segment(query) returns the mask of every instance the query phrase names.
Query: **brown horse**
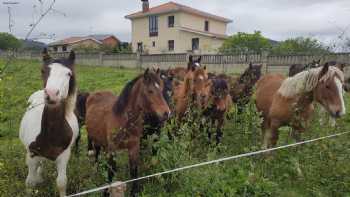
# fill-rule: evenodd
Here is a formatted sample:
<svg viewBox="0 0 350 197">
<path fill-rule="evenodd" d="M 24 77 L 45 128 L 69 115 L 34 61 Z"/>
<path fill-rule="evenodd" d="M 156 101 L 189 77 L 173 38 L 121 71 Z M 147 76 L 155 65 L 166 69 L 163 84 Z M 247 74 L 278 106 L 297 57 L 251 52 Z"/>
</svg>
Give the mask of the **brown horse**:
<svg viewBox="0 0 350 197">
<path fill-rule="evenodd" d="M 213 78 L 225 79 L 229 85 L 230 93 L 231 98 L 233 103 L 237 104 L 238 110 L 241 111 L 244 107 L 250 100 L 251 97 L 253 93 L 253 89 L 257 81 L 260 79 L 261 75 L 262 65 L 260 64 L 256 64 L 250 63 L 247 69 L 238 77 L 234 76 L 230 76 L 223 74 L 221 74 Z"/>
<path fill-rule="evenodd" d="M 261 75 L 262 64 L 254 64 L 250 63 L 249 66 L 239 78 L 234 85 L 230 87 L 230 94 L 234 103 L 238 104 L 239 107 L 242 107 L 248 103 L 253 93 L 253 89 L 257 81 L 260 79 Z"/>
<path fill-rule="evenodd" d="M 110 92 L 99 92 L 92 94 L 88 97 L 87 106 L 86 122 L 88 137 L 96 148 L 102 148 L 108 153 L 109 157 L 108 179 L 111 183 L 116 166 L 113 156 L 116 151 L 125 149 L 128 150 L 130 174 L 132 178 L 136 178 L 138 174 L 138 168 L 140 145 L 140 140 L 143 134 L 144 118 L 144 113 L 154 114 L 158 116 L 160 120 L 167 119 L 170 115 L 170 109 L 163 96 L 163 81 L 161 80 L 159 70 L 155 73 L 147 69 L 144 74 L 139 76 L 127 84 L 119 97 L 115 96 Z M 133 196 L 137 194 L 139 190 L 139 183 L 135 182 L 132 187 L 131 194 Z"/>
<path fill-rule="evenodd" d="M 210 81 L 208 78 L 206 67 L 202 68 L 197 68 L 194 70 L 189 70 L 185 76 L 185 80 L 182 82 L 178 82 L 173 88 L 173 98 L 175 105 L 175 112 L 178 117 L 182 117 L 188 109 L 192 101 L 194 105 L 202 109 L 207 105 L 210 93 Z"/>
<path fill-rule="evenodd" d="M 310 63 L 305 65 L 301 64 L 295 64 L 291 65 L 289 69 L 289 73 L 288 76 L 291 77 L 305 70 L 313 68 L 316 68 L 320 66 L 320 62 L 321 60 L 316 61 L 314 60 Z"/>
<path fill-rule="evenodd" d="M 276 145 L 278 138 L 278 130 L 281 126 L 290 125 L 296 133 L 303 132 L 314 110 L 313 102 L 316 101 L 322 105 L 332 116 L 337 118 L 345 114 L 345 108 L 343 96 L 342 85 L 344 81 L 344 74 L 337 68 L 326 64 L 322 67 L 316 68 L 304 71 L 292 77 L 286 79 L 284 76 L 277 74 L 269 74 L 260 79 L 257 84 L 256 99 L 256 104 L 258 111 L 262 112 L 263 120 L 263 125 L 262 125 L 264 137 L 264 148 L 268 148 Z"/>
<path fill-rule="evenodd" d="M 173 98 L 175 105 L 175 112 L 178 117 L 182 117 L 188 109 L 191 103 L 194 102 L 195 106 L 203 109 L 207 105 L 210 93 L 210 81 L 208 78 L 208 73 L 206 67 L 201 67 L 201 57 L 194 61 L 192 56 L 190 56 L 188 64 L 187 71 L 183 76 L 183 80 L 178 80 L 174 75 L 173 84 Z"/>
<path fill-rule="evenodd" d="M 219 144 L 221 140 L 223 134 L 222 132 L 222 128 L 224 124 L 225 119 L 225 115 L 231 107 L 232 105 L 232 100 L 229 91 L 228 83 L 223 79 L 213 79 L 211 85 L 210 89 L 210 93 L 209 106 L 204 110 L 203 114 L 206 119 L 209 119 L 209 123 L 211 124 L 208 130 L 208 136 L 209 142 L 211 139 L 211 135 L 210 128 L 216 128 L 216 144 Z"/>
</svg>

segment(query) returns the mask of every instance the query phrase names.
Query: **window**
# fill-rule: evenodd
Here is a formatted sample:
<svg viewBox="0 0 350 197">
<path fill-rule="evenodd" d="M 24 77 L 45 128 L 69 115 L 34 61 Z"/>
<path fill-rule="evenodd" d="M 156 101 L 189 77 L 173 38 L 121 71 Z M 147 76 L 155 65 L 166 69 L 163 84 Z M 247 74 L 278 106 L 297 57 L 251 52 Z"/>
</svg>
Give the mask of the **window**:
<svg viewBox="0 0 350 197">
<path fill-rule="evenodd" d="M 205 21 L 205 29 L 203 30 L 208 31 L 209 31 L 209 21 Z"/>
<path fill-rule="evenodd" d="M 62 46 L 62 51 L 65 52 L 67 51 L 67 46 L 65 45 Z"/>
<path fill-rule="evenodd" d="M 56 53 L 58 51 L 58 47 L 56 46 L 53 48 Z"/>
<path fill-rule="evenodd" d="M 168 47 L 169 51 L 174 51 L 174 40 L 169 40 L 168 43 Z"/>
<path fill-rule="evenodd" d="M 193 38 L 192 41 L 192 48 L 193 52 L 194 50 L 198 50 L 199 48 L 199 38 Z"/>
<path fill-rule="evenodd" d="M 149 16 L 149 31 L 150 37 L 158 36 L 158 16 Z"/>
<path fill-rule="evenodd" d="M 152 45 L 154 48 L 156 44 L 155 45 L 155 41 L 154 42 L 153 40 Z"/>
<path fill-rule="evenodd" d="M 168 27 L 170 28 L 174 27 L 175 19 L 175 17 L 173 16 L 168 16 Z"/>
<path fill-rule="evenodd" d="M 143 52 L 143 44 L 144 43 L 140 42 L 138 43 L 137 44 L 137 51 L 141 53 Z"/>
</svg>

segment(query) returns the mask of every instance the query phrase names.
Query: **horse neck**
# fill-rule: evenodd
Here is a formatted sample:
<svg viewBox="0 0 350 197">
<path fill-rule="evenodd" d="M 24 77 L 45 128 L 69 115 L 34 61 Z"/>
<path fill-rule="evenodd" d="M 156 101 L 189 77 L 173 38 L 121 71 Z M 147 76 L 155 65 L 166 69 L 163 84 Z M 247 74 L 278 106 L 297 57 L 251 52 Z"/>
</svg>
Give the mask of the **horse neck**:
<svg viewBox="0 0 350 197">
<path fill-rule="evenodd" d="M 52 125 L 62 126 L 62 124 L 65 121 L 66 117 L 73 113 L 74 113 L 74 111 L 76 103 L 76 91 L 74 91 L 74 93 L 68 96 L 66 100 L 55 107 L 50 107 L 47 105 L 45 105 L 43 115 L 44 118 L 43 121 L 47 121 Z"/>
<path fill-rule="evenodd" d="M 130 96 L 126 105 L 127 106 L 121 114 L 124 114 L 120 117 L 123 119 L 123 127 L 127 127 L 131 125 L 129 124 L 132 123 L 132 125 L 142 125 L 143 123 L 143 119 L 139 117 L 143 117 L 143 108 L 144 106 L 143 97 L 141 94 L 141 85 L 142 81 L 138 80 L 133 87 L 131 91 Z"/>
<path fill-rule="evenodd" d="M 188 73 L 185 77 L 184 82 L 183 95 L 187 98 L 192 94 L 193 90 L 193 73 Z"/>
<path fill-rule="evenodd" d="M 313 103 L 314 99 L 313 92 L 307 92 L 302 94 L 297 97 L 297 103 L 296 103 L 298 108 L 302 109 L 300 110 L 307 109 L 307 107 Z"/>
</svg>

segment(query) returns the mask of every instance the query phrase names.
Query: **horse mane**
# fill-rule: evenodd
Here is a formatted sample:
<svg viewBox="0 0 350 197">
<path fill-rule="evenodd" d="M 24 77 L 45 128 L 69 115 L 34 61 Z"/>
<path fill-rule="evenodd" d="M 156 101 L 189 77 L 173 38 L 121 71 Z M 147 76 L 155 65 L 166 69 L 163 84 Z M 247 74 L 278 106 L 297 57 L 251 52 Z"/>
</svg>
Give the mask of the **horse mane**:
<svg viewBox="0 0 350 197">
<path fill-rule="evenodd" d="M 261 66 L 260 68 L 256 68 L 256 66 L 259 66 L 253 64 L 252 67 L 248 67 L 240 76 L 238 80 L 238 83 L 253 83 L 250 85 L 254 85 L 256 81 L 260 78 L 261 74 Z M 259 70 L 259 73 L 255 73 L 256 70 Z"/>
<path fill-rule="evenodd" d="M 214 79 L 213 81 L 212 79 L 213 85 L 213 90 L 215 91 L 219 91 L 228 90 L 228 85 L 226 81 L 227 80 L 221 79 Z"/>
<path fill-rule="evenodd" d="M 323 67 L 320 67 L 307 70 L 299 73 L 292 77 L 290 77 L 284 80 L 281 86 L 278 91 L 282 96 L 289 98 L 302 93 L 310 92 L 316 87 L 319 82 L 323 82 L 335 76 L 335 75 L 339 77 L 341 81 L 344 81 L 344 75 L 342 71 L 337 68 L 333 66 L 329 66 L 327 73 L 324 74 L 321 78 L 319 77 Z"/>
<path fill-rule="evenodd" d="M 128 82 L 124 88 L 121 93 L 118 97 L 117 101 L 116 102 L 113 106 L 113 109 L 112 109 L 115 114 L 118 115 L 122 114 L 127 106 L 128 101 L 130 96 L 130 94 L 135 84 L 139 79 L 143 77 L 143 74 L 140 75 L 131 81 Z"/>
</svg>

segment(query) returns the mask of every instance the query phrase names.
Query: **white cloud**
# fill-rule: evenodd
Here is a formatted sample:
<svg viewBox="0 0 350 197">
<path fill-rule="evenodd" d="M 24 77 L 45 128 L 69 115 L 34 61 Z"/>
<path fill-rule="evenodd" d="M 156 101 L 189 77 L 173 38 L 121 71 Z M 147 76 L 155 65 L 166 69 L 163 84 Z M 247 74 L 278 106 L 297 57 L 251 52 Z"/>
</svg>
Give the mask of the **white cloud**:
<svg viewBox="0 0 350 197">
<path fill-rule="evenodd" d="M 342 28 L 347 27 L 350 23 L 348 20 L 350 16 L 350 0 L 296 0 L 292 1 L 288 0 L 248 0 L 244 1 L 238 0 L 218 0 L 214 1 L 192 0 L 178 0 L 177 2 L 215 14 L 218 14 L 234 20 L 229 26 L 228 31 L 231 34 L 239 31 L 250 32 L 258 30 L 262 31 L 264 35 L 270 38 L 278 40 L 299 36 L 312 36 L 328 41 L 336 38 L 340 33 Z M 34 36 L 44 32 L 50 34 L 56 34 L 57 38 L 61 38 L 73 35 L 85 35 L 91 33 L 111 33 L 126 41 L 130 41 L 131 24 L 124 16 L 141 9 L 141 1 L 119 0 L 57 0 L 55 8 L 67 14 L 67 18 L 57 13 L 51 13 L 40 25 L 33 34 Z M 13 12 L 15 24 L 14 30 L 16 35 L 23 37 L 28 30 L 32 20 L 33 4 L 37 4 L 37 0 L 21 0 L 19 5 L 14 7 Z M 0 31 L 8 31 L 7 14 L 7 8 L 1 4 L 0 11 Z M 167 2 L 163 0 L 150 0 L 152 6 Z M 50 0 L 44 0 L 47 5 Z"/>
</svg>

